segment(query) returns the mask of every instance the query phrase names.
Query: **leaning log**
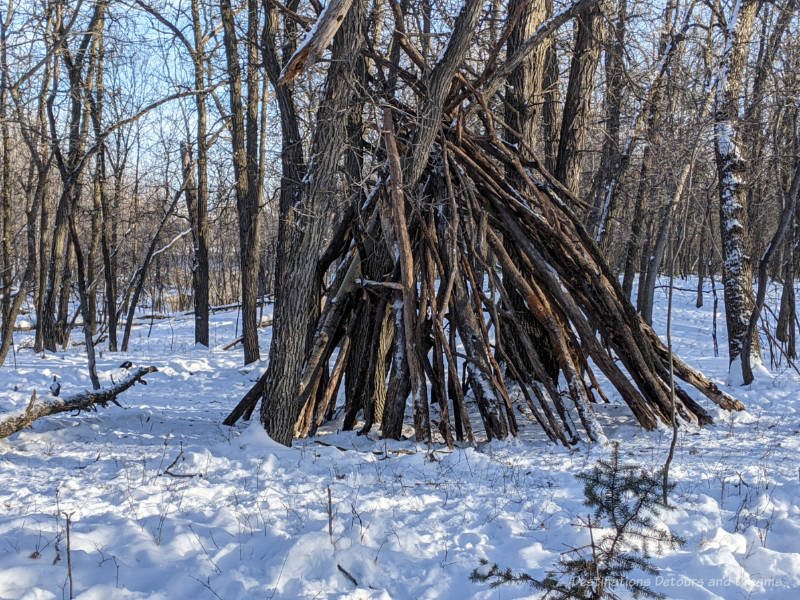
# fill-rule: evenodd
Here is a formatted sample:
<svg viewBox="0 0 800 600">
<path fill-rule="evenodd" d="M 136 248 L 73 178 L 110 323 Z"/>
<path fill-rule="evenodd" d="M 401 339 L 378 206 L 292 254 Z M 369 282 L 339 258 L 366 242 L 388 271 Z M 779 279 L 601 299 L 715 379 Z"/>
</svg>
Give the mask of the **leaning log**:
<svg viewBox="0 0 800 600">
<path fill-rule="evenodd" d="M 111 387 L 95 391 L 86 391 L 67 397 L 59 397 L 37 398 L 35 390 L 27 407 L 24 411 L 7 413 L 0 416 L 0 440 L 24 429 L 40 418 L 64 412 L 91 410 L 96 410 L 98 405 L 105 408 L 111 403 L 121 406 L 116 400 L 117 396 L 138 382 L 147 385 L 144 376 L 158 370 L 155 366 L 137 368 L 124 379 Z"/>
<path fill-rule="evenodd" d="M 296 51 L 281 71 L 277 85 L 284 85 L 290 82 L 318 61 L 332 39 L 341 26 L 353 0 L 333 0 L 327 3 L 314 26 L 301 43 Z"/>
<path fill-rule="evenodd" d="M 329 384 L 321 382 L 335 349 L 347 359 L 345 429 L 353 427 L 361 410 L 364 433 L 377 421 L 383 437 L 401 438 L 408 406 L 414 411 L 414 437 L 431 442 L 436 432 L 449 446 L 454 438 L 474 440 L 465 400 L 467 392 L 474 399 L 487 439 L 516 435 L 517 421 L 505 381 L 508 374 L 520 383 L 532 418 L 550 439 L 569 446 L 583 439 L 603 441 L 604 436 L 593 406 L 608 399 L 597 383 L 602 373 L 642 427 L 649 430 L 674 419 L 701 425 L 711 422 L 711 414 L 683 388 L 672 385 L 672 373 L 726 410 L 743 410 L 743 405 L 675 356 L 636 312 L 574 206 L 589 206 L 554 178 L 531 151 L 504 142 L 511 130 L 490 107 L 502 105 L 501 85 L 515 66 L 560 25 L 598 0 L 579 0 L 547 22 L 501 65 L 494 52 L 481 75 L 462 64 L 482 7 L 478 0 L 467 0 L 453 27 L 453 34 L 439 62 L 431 70 L 403 40 L 403 11 L 393 7 L 399 44 L 415 65 L 416 71 L 402 68 L 399 50 L 386 59 L 369 50 L 377 69 L 387 69 L 380 81 L 401 80 L 411 93 L 397 95 L 394 83 L 379 91 L 364 83 L 384 121 L 373 125 L 383 133 L 375 169 L 322 255 L 316 242 L 293 255 L 298 261 L 315 260 L 318 280 L 330 280 L 324 273 L 337 263 L 334 281 L 360 263 L 359 290 L 348 293 L 346 307 L 335 300 L 340 286 L 328 287 L 326 309 L 301 315 L 302 303 L 284 312 L 296 319 L 298 335 L 313 331 L 311 344 L 284 344 L 286 352 L 273 350 L 269 372 L 249 391 L 224 423 L 248 416 L 263 396 L 262 418 L 277 441 L 291 443 L 290 422 L 302 413 L 304 436 L 316 401 L 316 425 L 332 414 L 341 368 Z M 313 177 L 314 193 L 334 194 L 334 182 Z M 506 352 L 500 328 L 519 340 L 518 348 Z M 371 398 L 386 397 L 379 420 Z M 392 364 L 390 370 L 376 368 L 378 353 Z M 311 215 L 321 207 L 316 196 L 306 201 Z M 297 283 L 308 287 L 304 269 L 298 267 Z M 322 49 L 328 42 L 320 33 L 311 33 Z M 532 329 L 542 333 L 543 345 L 528 334 Z M 296 295 L 295 283 L 283 290 Z M 331 0 L 330 7 L 347 1 Z"/>
</svg>

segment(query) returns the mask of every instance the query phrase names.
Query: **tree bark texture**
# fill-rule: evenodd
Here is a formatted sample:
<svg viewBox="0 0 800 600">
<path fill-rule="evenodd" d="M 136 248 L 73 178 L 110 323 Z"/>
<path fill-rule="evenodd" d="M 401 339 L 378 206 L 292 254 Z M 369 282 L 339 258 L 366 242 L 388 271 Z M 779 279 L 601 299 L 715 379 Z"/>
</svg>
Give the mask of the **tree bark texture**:
<svg viewBox="0 0 800 600">
<path fill-rule="evenodd" d="M 594 84 L 594 75 L 599 59 L 602 38 L 602 11 L 600 5 L 595 4 L 582 11 L 576 19 L 575 45 L 570 66 L 570 73 L 562 118 L 555 172 L 556 178 L 574 194 L 578 192 L 581 180 L 584 148 L 587 134 L 589 112 Z"/>
<path fill-rule="evenodd" d="M 737 0 L 727 22 L 727 39 L 717 86 L 717 102 L 715 118 L 715 147 L 720 205 L 720 223 L 724 265 L 724 291 L 728 337 L 729 361 L 731 365 L 740 358 L 749 317 L 754 305 L 752 264 L 748 255 L 747 190 L 747 167 L 742 146 L 739 115 L 743 77 L 747 62 L 748 45 L 753 29 L 756 15 L 761 4 L 759 0 Z M 760 344 L 755 338 L 751 345 L 751 351 L 755 357 L 760 357 Z"/>
<path fill-rule="evenodd" d="M 302 206 L 291 237 L 277 296 L 269 364 L 264 383 L 261 419 L 271 438 L 286 445 L 291 445 L 293 427 L 304 405 L 297 395 L 300 374 L 305 356 L 312 307 L 308 303 L 318 285 L 317 261 L 322 249 L 325 226 L 333 204 L 336 185 L 336 170 L 343 151 L 341 142 L 346 136 L 344 115 L 347 111 L 356 58 L 363 43 L 366 8 L 366 0 L 355 0 L 334 39 L 331 64 L 326 78 L 325 93 L 318 112 L 308 171 L 305 180 Z"/>
<path fill-rule="evenodd" d="M 233 11 L 230 0 L 222 0 L 221 6 L 225 51 L 229 76 L 229 92 L 231 108 L 231 129 L 239 232 L 244 364 L 259 360 L 257 309 L 260 227 L 260 221 L 258 217 L 260 196 L 260 182 L 258 178 L 258 99 L 259 90 L 257 66 L 259 59 L 257 49 L 258 5 L 257 0 L 247 0 L 248 26 L 246 43 L 247 67 L 247 103 L 246 112 L 242 102 L 243 84 Z"/>
</svg>

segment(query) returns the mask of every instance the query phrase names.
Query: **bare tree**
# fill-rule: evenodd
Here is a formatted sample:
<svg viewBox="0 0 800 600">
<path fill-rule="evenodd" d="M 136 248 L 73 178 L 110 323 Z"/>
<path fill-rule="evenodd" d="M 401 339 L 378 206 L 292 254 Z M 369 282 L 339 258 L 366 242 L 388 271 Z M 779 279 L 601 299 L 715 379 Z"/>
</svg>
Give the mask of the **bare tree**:
<svg viewBox="0 0 800 600">
<path fill-rule="evenodd" d="M 258 71 L 259 57 L 257 44 L 258 38 L 259 5 L 257 0 L 247 0 L 247 32 L 245 41 L 247 65 L 246 84 L 247 88 L 246 111 L 242 103 L 242 93 L 243 85 L 234 16 L 230 0 L 222 0 L 221 9 L 229 82 L 234 172 L 239 226 L 243 345 L 245 364 L 258 360 L 260 356 L 258 341 L 258 278 L 260 254 L 258 248 L 260 237 L 260 221 L 258 217 L 262 183 L 259 179 L 258 149 L 259 95 L 260 88 Z"/>
<path fill-rule="evenodd" d="M 741 366 L 733 366 L 740 358 L 749 317 L 754 307 L 752 268 L 747 251 L 747 172 L 742 145 L 739 111 L 750 38 L 752 34 L 756 15 L 761 5 L 760 0 L 736 0 L 726 24 L 726 45 L 719 70 L 714 138 L 719 185 L 720 211 L 720 225 L 725 271 L 724 288 L 730 369 L 741 369 Z M 756 337 L 750 345 L 751 353 L 760 358 L 760 344 Z"/>
</svg>

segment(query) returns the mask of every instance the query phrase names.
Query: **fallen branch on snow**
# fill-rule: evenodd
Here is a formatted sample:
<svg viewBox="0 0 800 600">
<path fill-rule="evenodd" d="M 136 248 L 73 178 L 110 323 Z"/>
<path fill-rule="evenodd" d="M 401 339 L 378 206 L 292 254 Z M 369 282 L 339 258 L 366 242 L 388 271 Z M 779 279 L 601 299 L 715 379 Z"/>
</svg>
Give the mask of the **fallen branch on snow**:
<svg viewBox="0 0 800 600">
<path fill-rule="evenodd" d="M 58 413 L 85 410 L 96 410 L 97 405 L 107 407 L 109 402 L 121 406 L 116 400 L 117 396 L 138 382 L 144 384 L 148 383 L 142 377 L 158 370 L 155 366 L 138 368 L 121 381 L 110 388 L 94 391 L 85 391 L 69 397 L 53 397 L 39 401 L 34 390 L 28 406 L 24 412 L 16 412 L 0 415 L 0 439 L 5 438 L 28 427 L 35 421 L 43 417 Z"/>
</svg>

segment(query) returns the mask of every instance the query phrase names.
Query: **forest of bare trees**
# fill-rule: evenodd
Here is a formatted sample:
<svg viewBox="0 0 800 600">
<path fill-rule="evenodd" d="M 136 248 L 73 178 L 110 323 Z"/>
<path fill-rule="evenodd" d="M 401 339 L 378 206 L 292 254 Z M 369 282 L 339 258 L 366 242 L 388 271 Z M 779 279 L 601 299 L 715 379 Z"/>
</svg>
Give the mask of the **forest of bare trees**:
<svg viewBox="0 0 800 600">
<path fill-rule="evenodd" d="M 730 411 L 744 406 L 671 352 L 650 327 L 661 275 L 697 277 L 697 305 L 724 299 L 731 381 L 751 383 L 757 361 L 792 361 L 797 355 L 794 281 L 800 264 L 800 32 L 797 0 L 445 0 L 433 3 L 410 0 L 219 0 L 3 0 L 0 7 L 0 366 L 10 358 L 16 327 L 35 327 L 35 352 L 54 353 L 76 342 L 84 347 L 93 388 L 99 389 L 95 352 L 125 352 L 136 320 L 181 311 L 193 313 L 196 343 L 242 350 L 244 364 L 269 358 L 265 373 L 228 416 L 227 425 L 257 413 L 272 439 L 285 444 L 316 431 L 343 398 L 344 428 L 366 431 L 377 424 L 385 437 L 399 438 L 408 408 L 417 440 L 472 441 L 478 428 L 490 439 L 516 435 L 518 424 L 508 391 L 518 386 L 536 423 L 556 444 L 605 438 L 592 406 L 613 388 L 642 426 L 712 420 L 689 387 Z M 240 308 L 240 340 L 211 338 L 208 314 L 231 304 Z M 775 326 L 764 325 L 765 297 L 769 281 L 785 283 Z M 261 312 L 265 302 L 275 302 L 270 345 L 264 345 Z M 467 396 L 477 404 L 480 422 L 466 408 Z"/>
</svg>

